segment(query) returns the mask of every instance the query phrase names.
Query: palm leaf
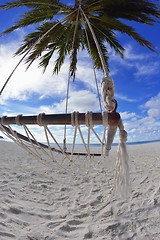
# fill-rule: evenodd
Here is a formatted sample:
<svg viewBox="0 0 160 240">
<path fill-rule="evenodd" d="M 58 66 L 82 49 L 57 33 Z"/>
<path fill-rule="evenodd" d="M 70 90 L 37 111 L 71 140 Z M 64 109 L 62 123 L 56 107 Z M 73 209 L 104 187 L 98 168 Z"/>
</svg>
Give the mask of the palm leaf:
<svg viewBox="0 0 160 240">
<path fill-rule="evenodd" d="M 110 16 L 116 18 L 120 18 L 147 24 L 152 24 L 156 22 L 156 18 L 158 19 L 160 16 L 159 6 L 151 1 L 143 0 L 129 0 L 131 1 L 125 0 L 113 0 L 115 1 L 109 0 L 106 1 L 104 0 L 102 5 L 103 7 L 103 13 L 104 13 L 108 16 Z"/>
<path fill-rule="evenodd" d="M 108 57 L 107 44 L 123 57 L 123 53 L 124 49 L 118 41 L 117 31 L 126 34 L 131 37 L 141 45 L 153 50 L 153 47 L 151 43 L 143 38 L 140 34 L 136 32 L 134 28 L 128 25 L 128 21 L 133 21 L 144 24 L 153 25 L 160 19 L 160 10 L 159 5 L 154 3 L 150 0 L 91 0 L 81 0 L 81 6 L 79 1 L 75 0 L 75 6 L 69 6 L 58 0 L 17 0 L 15 1 L 11 1 L 0 6 L 0 9 L 4 10 L 8 10 L 13 8 L 26 7 L 29 11 L 24 12 L 19 20 L 12 26 L 3 32 L 2 34 L 8 34 L 19 28 L 31 25 L 35 27 L 34 31 L 24 37 L 22 44 L 15 54 L 17 55 L 28 54 L 25 60 L 29 67 L 38 57 L 40 60 L 40 66 L 44 67 L 44 72 L 54 52 L 57 57 L 53 70 L 54 73 L 58 73 L 67 55 L 70 55 L 70 74 L 74 77 L 76 72 L 77 56 L 80 49 L 87 49 L 95 65 L 98 69 L 102 69 L 102 65 L 98 50 L 92 35 L 91 30 L 88 26 L 86 21 L 84 18 L 84 13 L 94 32 L 101 50 L 104 59 L 107 65 Z"/>
</svg>

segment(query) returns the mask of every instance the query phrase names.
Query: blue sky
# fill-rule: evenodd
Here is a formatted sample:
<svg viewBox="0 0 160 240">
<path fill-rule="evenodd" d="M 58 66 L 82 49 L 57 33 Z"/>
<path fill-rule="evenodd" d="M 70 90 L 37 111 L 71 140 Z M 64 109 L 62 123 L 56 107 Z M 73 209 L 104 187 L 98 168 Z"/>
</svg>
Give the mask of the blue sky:
<svg viewBox="0 0 160 240">
<path fill-rule="evenodd" d="M 160 139 L 160 24 L 153 27 L 143 26 L 134 23 L 132 24 L 141 35 L 153 43 L 153 44 L 158 53 L 154 53 L 143 47 L 138 45 L 135 41 L 125 35 L 119 34 L 119 40 L 125 48 L 125 58 L 122 59 L 109 48 L 109 56 L 110 76 L 113 78 L 115 86 L 115 97 L 118 102 L 118 112 L 120 112 L 123 122 L 128 133 L 128 141 L 139 141 Z M 19 114 L 28 115 L 33 115 L 41 112 L 50 113 L 65 113 L 65 101 L 68 73 L 68 61 L 66 61 L 59 75 L 52 75 L 52 67 L 54 62 L 54 58 L 45 73 L 38 67 L 38 62 L 36 62 L 25 72 L 26 66 L 22 63 L 9 82 L 3 93 L 0 97 L 0 115 L 6 115 L 10 116 Z M 91 111 L 95 112 L 99 112 L 99 107 L 93 71 L 91 62 L 86 52 L 81 52 L 79 56 L 78 68 L 75 83 L 71 83 L 70 88 L 69 105 L 68 112 L 78 111 L 83 112 Z M 28 29 L 19 29 L 7 36 L 0 38 L 0 89 L 17 63 L 19 58 L 13 56 L 23 37 L 28 31 Z M 6 11 L 0 11 L 0 32 L 11 26 L 18 18 L 21 12 L 20 9 Z M 103 73 L 99 72 L 97 74 L 98 81 L 100 82 Z M 5 0 L 1 0 L 1 4 L 5 3 Z"/>
</svg>

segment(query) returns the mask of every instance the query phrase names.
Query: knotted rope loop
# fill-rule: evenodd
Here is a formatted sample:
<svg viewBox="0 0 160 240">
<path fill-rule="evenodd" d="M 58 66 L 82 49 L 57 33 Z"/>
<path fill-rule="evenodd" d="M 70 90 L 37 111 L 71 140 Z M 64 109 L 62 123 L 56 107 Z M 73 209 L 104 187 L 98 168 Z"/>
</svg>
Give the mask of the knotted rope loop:
<svg viewBox="0 0 160 240">
<path fill-rule="evenodd" d="M 102 147 L 102 156 L 105 157 L 106 155 L 106 143 L 107 145 L 106 140 L 106 129 L 108 125 L 108 111 L 107 113 L 106 111 L 102 113 L 102 117 L 103 131 Z"/>
<path fill-rule="evenodd" d="M 114 84 L 112 79 L 108 76 L 104 77 L 103 77 L 101 81 L 102 94 L 105 107 L 108 112 L 113 112 L 116 106 L 116 103 L 114 99 Z"/>
<path fill-rule="evenodd" d="M 7 117 L 8 116 L 2 116 L 1 120 L 1 124 L 4 125 L 6 124 L 4 122 Z"/>
<path fill-rule="evenodd" d="M 126 131 L 125 130 L 121 130 L 119 133 L 119 138 L 121 143 L 125 143 L 127 140 L 127 135 L 128 135 Z"/>
<path fill-rule="evenodd" d="M 106 111 L 102 113 L 102 123 L 104 128 L 106 128 L 108 125 L 108 111 L 107 113 Z"/>
<path fill-rule="evenodd" d="M 24 124 L 20 122 L 22 121 L 20 121 L 22 116 L 24 115 L 21 114 L 19 115 L 17 115 L 15 119 L 15 122 L 18 126 L 22 126 Z"/>
<path fill-rule="evenodd" d="M 75 113 L 76 112 L 72 112 L 71 115 L 71 125 L 74 126 L 75 126 L 75 115 L 74 117 Z"/>
<path fill-rule="evenodd" d="M 92 129 L 94 125 L 93 126 L 92 115 L 92 111 L 88 111 L 85 115 L 85 123 L 87 127 Z"/>
<path fill-rule="evenodd" d="M 124 129 L 124 126 L 121 118 L 118 125 L 119 129 L 119 138 L 121 143 L 123 143 L 127 141 L 127 133 Z"/>
<path fill-rule="evenodd" d="M 43 118 L 45 115 L 45 113 L 41 113 L 37 115 L 37 124 L 40 126 L 44 126 L 45 124 L 43 122 Z"/>
<path fill-rule="evenodd" d="M 79 126 L 78 117 L 79 113 L 80 112 L 76 111 L 72 113 L 71 114 L 71 125 L 74 126 L 78 127 Z"/>
<path fill-rule="evenodd" d="M 79 111 L 75 112 L 75 126 L 79 126 L 79 122 L 78 118 L 79 112 L 77 112 Z"/>
</svg>

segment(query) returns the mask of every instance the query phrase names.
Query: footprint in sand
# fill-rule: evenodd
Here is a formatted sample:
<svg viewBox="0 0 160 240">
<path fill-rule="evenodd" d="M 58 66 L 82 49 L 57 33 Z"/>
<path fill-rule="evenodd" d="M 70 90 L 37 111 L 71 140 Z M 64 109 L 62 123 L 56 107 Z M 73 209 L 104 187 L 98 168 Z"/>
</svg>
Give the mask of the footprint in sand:
<svg viewBox="0 0 160 240">
<path fill-rule="evenodd" d="M 68 224 L 63 225 L 61 228 L 60 226 L 60 230 L 64 231 L 65 232 L 69 232 L 73 231 L 77 229 L 76 227 L 72 227 Z"/>
<path fill-rule="evenodd" d="M 4 232 L 0 231 L 0 236 L 3 237 L 7 237 L 7 239 L 10 238 L 14 238 L 15 240 L 16 236 L 15 235 L 7 232 Z"/>
<path fill-rule="evenodd" d="M 78 220 L 74 219 L 67 222 L 69 223 L 67 224 L 72 225 L 79 225 L 83 223 L 83 221 Z"/>
</svg>

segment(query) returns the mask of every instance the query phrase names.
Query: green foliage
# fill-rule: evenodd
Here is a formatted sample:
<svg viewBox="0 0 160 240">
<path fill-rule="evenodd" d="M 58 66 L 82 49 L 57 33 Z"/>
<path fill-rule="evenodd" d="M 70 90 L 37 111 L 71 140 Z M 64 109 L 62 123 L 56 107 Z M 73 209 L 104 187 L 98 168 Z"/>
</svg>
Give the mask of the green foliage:
<svg viewBox="0 0 160 240">
<path fill-rule="evenodd" d="M 76 72 L 77 56 L 80 49 L 87 49 L 93 61 L 96 68 L 102 69 L 102 63 L 92 34 L 84 16 L 86 16 L 95 34 L 105 61 L 107 66 L 108 57 L 107 44 L 123 57 L 124 48 L 121 45 L 118 40 L 118 32 L 126 34 L 136 40 L 140 45 L 145 46 L 151 50 L 154 50 L 152 44 L 135 31 L 133 27 L 127 24 L 130 21 L 134 21 L 142 24 L 153 25 L 158 22 L 160 15 L 159 5 L 148 0 L 81 0 L 81 6 L 80 1 L 76 0 L 74 6 L 69 6 L 58 0 L 54 1 L 55 0 L 18 0 L 16 1 L 12 1 L 0 6 L 0 10 L 8 10 L 14 8 L 26 7 L 26 12 L 22 14 L 20 19 L 12 26 L 4 31 L 2 35 L 8 34 L 19 28 L 25 27 L 31 25 L 35 26 L 34 31 L 26 35 L 23 40 L 21 47 L 17 50 L 16 55 L 21 55 L 29 52 L 25 60 L 29 67 L 35 59 L 40 59 L 39 65 L 45 69 L 46 69 L 54 53 L 57 57 L 53 69 L 53 73 L 58 73 L 68 54 L 70 57 L 70 75 L 74 77 Z"/>
</svg>

